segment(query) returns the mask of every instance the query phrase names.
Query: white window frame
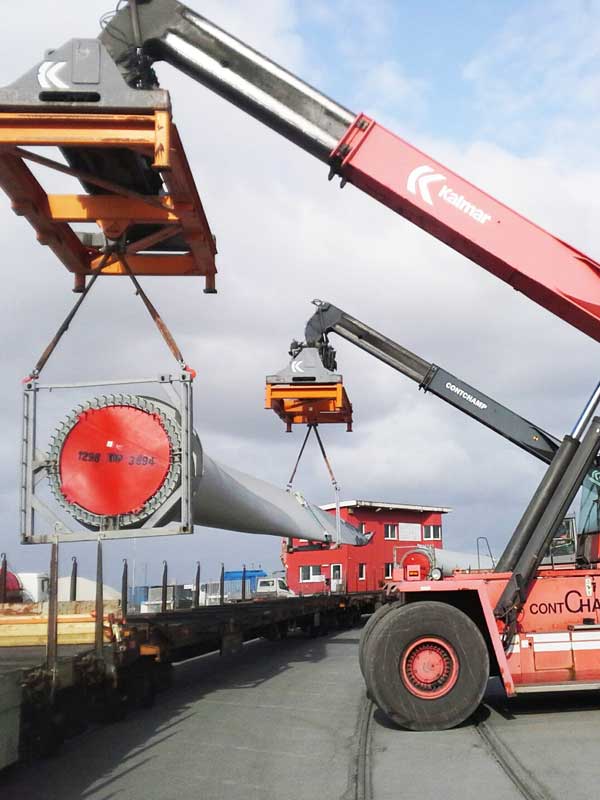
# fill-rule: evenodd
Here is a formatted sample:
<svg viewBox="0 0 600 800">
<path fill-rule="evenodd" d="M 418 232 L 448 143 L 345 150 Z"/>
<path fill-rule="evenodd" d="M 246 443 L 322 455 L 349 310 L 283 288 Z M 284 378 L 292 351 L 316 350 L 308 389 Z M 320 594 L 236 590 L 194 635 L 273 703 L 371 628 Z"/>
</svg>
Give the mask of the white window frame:
<svg viewBox="0 0 600 800">
<path fill-rule="evenodd" d="M 321 565 L 302 565 L 299 569 L 299 582 L 302 583 L 323 582 L 323 576 L 321 572 Z M 309 569 L 309 578 L 305 579 L 302 576 L 302 569 Z M 314 573 L 313 570 L 319 570 L 319 573 Z"/>
<path fill-rule="evenodd" d="M 398 525 L 398 541 L 409 542 L 420 542 L 422 535 L 422 525 L 418 522 L 400 522 Z"/>
<path fill-rule="evenodd" d="M 358 580 L 361 581 L 365 581 L 366 579 L 366 563 L 359 563 L 358 566 Z"/>
<path fill-rule="evenodd" d="M 397 523 L 384 523 L 384 540 L 397 540 L 398 536 L 398 527 Z M 393 536 L 389 536 L 387 535 L 390 528 L 393 532 Z"/>
<path fill-rule="evenodd" d="M 442 526 L 439 524 L 428 524 L 423 526 L 423 541 L 440 541 L 442 538 Z M 428 529 L 437 529 L 437 535 L 427 535 Z"/>
<path fill-rule="evenodd" d="M 385 565 L 385 571 L 384 575 L 385 579 L 390 579 L 392 578 L 393 568 L 393 562 L 386 562 Z"/>
</svg>

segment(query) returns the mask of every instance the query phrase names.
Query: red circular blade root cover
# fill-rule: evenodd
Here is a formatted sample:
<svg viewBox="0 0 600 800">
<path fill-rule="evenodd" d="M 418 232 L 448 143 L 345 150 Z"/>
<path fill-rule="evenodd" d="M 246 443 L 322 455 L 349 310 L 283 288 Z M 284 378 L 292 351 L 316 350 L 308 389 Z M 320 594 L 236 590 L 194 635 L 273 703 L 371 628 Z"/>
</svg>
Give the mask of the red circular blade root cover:
<svg viewBox="0 0 600 800">
<path fill-rule="evenodd" d="M 116 405 L 82 412 L 66 438 L 61 450 L 59 462 L 61 490 L 67 502 L 75 504 L 94 514 L 112 516 L 138 512 L 162 486 L 169 471 L 171 450 L 169 437 L 159 416 L 133 407 Z"/>
</svg>

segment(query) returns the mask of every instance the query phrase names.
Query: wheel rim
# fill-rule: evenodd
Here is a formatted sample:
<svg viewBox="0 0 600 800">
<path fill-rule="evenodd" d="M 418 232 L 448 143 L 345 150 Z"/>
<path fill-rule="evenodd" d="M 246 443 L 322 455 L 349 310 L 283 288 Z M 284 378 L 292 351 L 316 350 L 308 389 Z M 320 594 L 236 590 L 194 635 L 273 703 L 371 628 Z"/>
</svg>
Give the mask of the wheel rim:
<svg viewBox="0 0 600 800">
<path fill-rule="evenodd" d="M 423 637 L 410 644 L 401 659 L 399 666 L 400 676 L 407 689 L 414 695 L 419 698 L 431 700 L 444 696 L 451 691 L 457 680 L 459 672 L 459 663 L 457 655 L 453 647 L 447 641 L 433 637 Z"/>
</svg>

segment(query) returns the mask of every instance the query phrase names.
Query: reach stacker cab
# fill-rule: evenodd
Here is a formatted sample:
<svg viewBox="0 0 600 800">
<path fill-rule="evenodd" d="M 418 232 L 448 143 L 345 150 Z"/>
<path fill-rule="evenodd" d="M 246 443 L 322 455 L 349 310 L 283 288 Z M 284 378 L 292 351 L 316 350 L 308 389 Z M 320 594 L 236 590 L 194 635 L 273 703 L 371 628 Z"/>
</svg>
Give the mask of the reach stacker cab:
<svg viewBox="0 0 600 800">
<path fill-rule="evenodd" d="M 491 676 L 499 676 L 508 697 L 530 692 L 600 689 L 600 566 L 597 558 L 599 533 L 580 535 L 576 561 L 569 565 L 540 565 L 600 447 L 600 416 L 592 417 L 600 399 L 600 386 L 593 394 L 571 435 L 566 435 L 493 572 L 455 573 L 437 580 L 405 581 L 398 570 L 385 588 L 389 602 L 376 613 L 364 629 L 360 647 L 361 665 L 370 696 L 394 723 L 413 730 L 436 730 L 454 727 L 468 718 L 479 705 Z"/>
</svg>

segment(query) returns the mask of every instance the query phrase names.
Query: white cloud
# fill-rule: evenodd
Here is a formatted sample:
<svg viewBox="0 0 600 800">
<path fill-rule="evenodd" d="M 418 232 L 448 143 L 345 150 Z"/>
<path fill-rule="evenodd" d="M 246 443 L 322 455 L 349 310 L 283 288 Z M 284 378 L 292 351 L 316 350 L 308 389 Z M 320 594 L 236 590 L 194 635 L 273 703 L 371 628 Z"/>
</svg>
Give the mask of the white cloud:
<svg viewBox="0 0 600 800">
<path fill-rule="evenodd" d="M 396 61 L 392 59 L 380 60 L 366 67 L 357 83 L 356 92 L 356 97 L 361 109 L 385 124 L 389 108 L 402 109 L 405 125 L 418 118 L 425 109 L 428 96 L 428 87 L 424 80 L 407 76 L 402 66 Z"/>
<path fill-rule="evenodd" d="M 600 62 L 600 8 L 597 3 L 579 0 L 565 4 L 559 0 L 543 2 L 538 1 L 524 5 L 511 15 L 492 40 L 485 41 L 480 52 L 466 64 L 463 74 L 474 85 L 482 111 L 481 131 L 497 140 L 517 147 L 525 146 L 532 152 L 548 151 L 567 163 L 580 162 L 584 159 L 597 161 L 598 121 L 596 111 L 600 81 L 598 77 Z"/>
</svg>

